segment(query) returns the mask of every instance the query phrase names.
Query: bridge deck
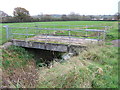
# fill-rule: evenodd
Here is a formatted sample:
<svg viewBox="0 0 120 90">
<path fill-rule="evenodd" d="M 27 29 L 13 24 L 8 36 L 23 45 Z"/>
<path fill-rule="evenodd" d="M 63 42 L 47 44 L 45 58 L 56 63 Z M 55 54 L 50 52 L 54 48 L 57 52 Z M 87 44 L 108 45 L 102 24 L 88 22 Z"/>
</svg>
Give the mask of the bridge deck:
<svg viewBox="0 0 120 90">
<path fill-rule="evenodd" d="M 98 42 L 98 40 L 92 39 L 84 39 L 70 37 L 72 38 L 69 37 L 55 36 L 46 36 L 38 35 L 40 36 L 35 36 L 31 38 L 26 38 L 28 39 L 22 40 L 12 39 L 13 45 L 18 46 L 26 47 L 31 48 L 41 49 L 48 50 L 63 52 L 72 52 L 72 53 L 77 50 L 87 46 L 88 44 L 89 42 L 89 44 Z"/>
<path fill-rule="evenodd" d="M 97 39 L 93 39 L 79 38 L 72 37 L 58 36 L 49 36 L 41 35 L 37 35 L 39 36 L 35 36 L 31 38 L 28 38 L 25 40 L 30 41 L 43 42 L 49 43 L 53 43 L 64 44 L 77 45 L 83 45 L 84 46 L 85 45 L 86 47 L 86 44 L 91 43 L 95 43 L 99 41 Z"/>
</svg>

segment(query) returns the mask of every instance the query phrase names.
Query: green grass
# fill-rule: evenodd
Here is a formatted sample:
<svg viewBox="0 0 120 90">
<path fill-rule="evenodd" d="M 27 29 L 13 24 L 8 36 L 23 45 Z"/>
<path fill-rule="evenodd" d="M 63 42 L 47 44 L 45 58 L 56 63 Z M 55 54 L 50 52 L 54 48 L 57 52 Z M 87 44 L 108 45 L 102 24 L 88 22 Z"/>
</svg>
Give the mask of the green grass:
<svg viewBox="0 0 120 90">
<path fill-rule="evenodd" d="M 85 88 L 91 87 L 94 88 L 118 88 L 118 58 L 119 52 L 118 54 L 118 49 L 117 47 L 101 46 L 92 46 L 88 48 L 87 51 L 85 51 L 79 55 L 79 60 L 75 66 L 74 65 L 74 64 L 78 59 L 73 58 L 73 60 L 72 62 L 70 61 L 71 64 L 70 65 L 75 67 L 73 68 L 76 68 L 71 70 L 70 69 L 69 73 L 65 74 L 66 75 L 59 76 L 53 79 L 47 80 L 40 83 L 38 87 L 41 88 L 58 88 L 56 87 L 63 88 L 80 88 L 78 87 Z M 98 73 L 97 69 L 102 68 L 103 72 L 102 73 Z M 78 66 L 81 61 L 85 66 L 84 67 Z M 58 71 L 59 70 L 55 69 L 57 67 L 53 68 L 54 73 Z M 63 65 L 68 65 L 68 63 L 67 63 Z M 91 62 L 88 64 L 86 63 Z M 52 71 L 51 73 L 53 73 Z M 57 66 L 58 68 L 58 65 Z M 64 70 L 65 72 L 65 69 Z"/>
<path fill-rule="evenodd" d="M 27 62 L 30 62 L 28 61 L 32 59 L 32 55 L 31 55 L 26 51 L 24 50 L 26 49 L 18 47 L 12 46 L 7 49 L 9 50 L 3 50 L 2 52 L 3 54 L 2 55 L 3 59 L 2 64 L 4 68 L 5 69 L 9 69 L 10 67 L 17 68 L 21 67 L 27 64 Z"/>
<path fill-rule="evenodd" d="M 24 49 L 22 48 L 13 46 L 7 49 L 2 51 L 2 55 L 3 57 L 2 62 L 3 78 L 7 81 L 11 82 L 10 85 L 13 88 L 25 87 L 30 88 L 30 87 L 35 88 L 118 88 L 118 55 L 120 54 L 118 51 L 118 47 L 111 47 L 111 43 L 106 42 L 105 45 L 97 46 L 99 45 L 89 45 L 89 47 L 85 50 L 78 55 L 80 56 L 75 56 L 70 59 L 71 60 L 60 62 L 62 63 L 56 62 L 52 62 L 54 63 L 52 68 L 48 69 L 47 67 L 38 67 L 35 62 L 35 59 L 33 55 L 32 55 Z M 31 25 L 40 24 L 48 24 L 69 25 L 93 25 L 112 26 L 112 28 L 108 31 L 106 39 L 106 41 L 110 41 L 115 39 L 119 39 L 117 23 L 116 21 L 66 21 L 62 22 L 44 22 L 24 23 L 14 23 L 2 24 L 2 28 L 3 25 L 14 25 L 15 27 L 26 26 L 27 23 L 30 28 Z M 1 42 L 1 43 L 5 43 L 7 41 L 5 37 L 6 37 L 5 29 L 1 28 L 0 31 L 2 31 L 2 38 L 0 38 Z M 44 63 L 37 63 L 43 66 L 45 66 Z M 18 32 L 23 32 L 25 31 L 19 30 L 15 31 Z M 18 81 L 15 84 L 14 81 Z M 58 27 L 61 28 L 66 28 L 64 27 Z M 71 33 L 78 34 L 74 32 L 73 32 Z M 59 33 L 57 34 L 61 34 L 63 33 Z M 22 38 L 21 36 L 20 39 Z M 33 82 L 38 82 L 36 83 Z"/>
<path fill-rule="evenodd" d="M 106 39 L 107 41 L 110 40 L 118 39 L 119 38 L 118 35 L 117 29 L 118 31 L 117 22 L 115 21 L 61 21 L 57 22 L 40 22 L 24 23 L 9 23 L 5 24 L 7 23 L 1 24 L 0 28 L 1 26 L 0 33 L 1 31 L 2 37 L 0 39 L 1 44 L 5 43 L 7 41 L 6 37 L 6 33 L 5 28 L 1 27 L 3 26 L 6 25 L 10 25 L 11 27 L 35 27 L 35 29 L 37 25 L 38 26 L 37 28 L 41 27 L 42 28 L 59 28 L 64 29 L 62 28 L 66 29 L 67 28 L 68 30 L 69 26 L 65 27 L 67 26 L 61 26 L 64 25 L 90 25 L 105 26 L 112 26 L 112 27 L 109 31 L 108 29 L 108 33 Z M 19 33 L 26 34 L 26 33 L 38 35 L 39 34 L 44 34 L 48 33 L 50 34 L 54 34 L 55 31 L 53 30 L 49 31 L 49 32 L 45 30 L 38 30 L 30 29 L 27 31 L 26 31 L 27 29 L 26 28 L 24 29 L 12 29 L 12 32 L 17 33 Z M 22 39 L 27 38 L 26 36 L 22 35 L 14 35 L 9 39 L 13 38 Z M 86 33 L 84 32 L 78 32 L 72 31 L 71 34 L 74 35 L 79 35 L 86 36 Z M 61 31 L 61 32 L 57 32 L 56 31 L 56 35 L 63 35 L 63 33 L 60 33 L 63 32 L 64 32 L 64 36 L 65 35 L 68 35 L 69 33 L 68 31 Z M 75 29 L 85 28 L 83 29 L 87 28 L 86 27 L 70 26 L 70 28 Z M 92 33 L 88 32 L 89 36 L 91 36 L 90 38 L 98 39 L 97 38 L 96 36 L 92 36 L 92 35 L 96 34 L 94 33 Z M 102 29 L 104 28 L 94 27 L 89 27 L 89 29 Z M 53 26 L 55 25 L 62 25 L 60 26 Z M 39 26 L 41 24 L 44 26 Z M 33 36 L 29 36 L 27 37 L 31 37 Z M 80 37 L 82 36 L 78 36 L 76 37 Z M 54 25 L 52 26 L 49 25 Z"/>
<path fill-rule="evenodd" d="M 120 53 L 118 53 L 118 49 L 117 47 L 101 46 L 92 46 L 92 45 L 88 47 L 87 52 L 86 50 L 82 52 L 79 56 L 72 57 L 70 60 L 59 63 L 60 62 L 54 62 L 53 68 L 49 69 L 45 67 L 39 67 L 39 69 L 35 67 L 34 69 L 30 68 L 31 66 L 29 62 L 34 62 L 33 59 L 34 61 L 33 55 L 29 54 L 25 49 L 18 47 L 12 46 L 6 50 L 3 50 L 3 62 L 2 60 L 3 68 L 3 73 L 5 73 L 10 77 L 12 77 L 13 74 L 17 76 L 18 73 L 22 73 L 20 75 L 24 77 L 24 73 L 27 72 L 25 76 L 26 79 L 30 75 L 34 73 L 31 73 L 35 71 L 35 69 L 38 69 L 37 73 L 39 73 L 39 76 L 36 76 L 38 81 L 35 85 L 34 87 L 39 88 L 118 88 L 118 56 Z M 34 86 L 24 85 L 22 86 L 24 79 L 18 76 L 20 80 L 18 84 L 17 84 L 16 84 L 12 81 L 10 82 L 14 84 L 14 88 L 17 88 L 18 86 L 17 85 L 20 87 L 32 87 Z M 99 70 L 100 67 L 102 70 L 101 72 L 97 71 Z M 3 77 L 6 78 L 6 76 Z M 30 81 L 31 83 L 33 82 L 31 81 Z M 28 68 L 25 67 L 30 67 Z M 14 72 L 17 71 L 16 73 Z"/>
<path fill-rule="evenodd" d="M 5 86 L 11 88 L 18 88 L 31 87 L 32 84 L 32 88 L 34 86 L 36 81 L 34 80 L 39 77 L 37 76 L 36 71 L 36 65 L 32 54 L 28 53 L 24 48 L 13 46 L 12 46 L 10 47 L 9 48 L 2 51 L 2 58 L 3 56 L 2 63 L 2 86 Z M 31 76 L 33 75 L 36 77 Z"/>
<path fill-rule="evenodd" d="M 69 61 L 65 62 L 62 64 L 57 64 L 53 66 L 54 67 L 46 71 L 41 71 L 40 77 L 45 79 L 42 80 L 41 78 L 37 87 L 40 88 L 118 88 L 118 52 L 118 48 L 114 47 L 115 48 L 111 47 L 113 48 L 106 46 L 91 46 L 87 51 L 83 51 L 79 56 L 71 58 Z M 100 69 L 102 69 L 102 71 L 97 71 Z M 41 73 L 47 73 L 42 76 L 43 74 Z M 53 76 L 54 78 L 50 77 Z M 64 71 L 63 69 L 64 67 Z"/>
</svg>

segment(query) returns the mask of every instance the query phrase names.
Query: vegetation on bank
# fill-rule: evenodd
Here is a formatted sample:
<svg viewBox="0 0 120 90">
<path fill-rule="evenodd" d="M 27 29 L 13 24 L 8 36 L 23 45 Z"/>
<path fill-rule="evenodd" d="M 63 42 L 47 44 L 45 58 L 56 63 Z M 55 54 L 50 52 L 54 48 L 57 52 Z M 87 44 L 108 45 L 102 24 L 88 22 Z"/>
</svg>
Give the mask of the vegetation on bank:
<svg viewBox="0 0 120 90">
<path fill-rule="evenodd" d="M 39 61 L 39 63 L 34 60 L 36 60 L 34 54 L 29 53 L 26 49 L 19 47 L 12 46 L 7 49 L 3 50 L 2 51 L 2 66 L 3 76 L 2 74 L 3 87 L 7 87 L 18 88 L 22 87 L 23 88 L 73 88 L 118 88 L 118 55 L 120 54 L 118 51 L 118 47 L 114 47 L 110 44 L 107 43 L 106 45 L 91 45 L 77 56 L 72 57 L 70 60 L 59 62 L 54 61 L 51 63 L 54 63 L 51 68 L 45 67 L 45 64 L 42 68 L 38 66 L 42 64 Z M 118 31 L 117 22 L 104 22 L 80 21 L 73 22 L 67 21 L 69 22 L 39 22 L 39 24 L 52 24 L 64 24 L 69 25 L 67 24 L 73 25 L 77 24 L 78 25 L 96 25 L 98 24 L 112 26 L 112 27 L 107 34 L 106 40 L 109 41 L 114 40 L 119 38 Z M 3 30 L 3 36 L 4 38 L 5 37 L 5 33 Z M 21 25 L 17 23 L 13 25 Z M 3 37 L 4 43 L 6 41 Z M 20 23 L 23 24 L 25 23 Z"/>
<path fill-rule="evenodd" d="M 119 55 L 117 47 L 103 46 L 91 46 L 86 50 L 82 52 L 79 56 L 75 56 L 70 59 L 71 60 L 60 62 L 62 63 L 56 62 L 55 61 L 53 65 L 50 69 L 46 67 L 38 67 L 35 62 L 34 59 L 35 59 L 33 55 L 32 55 L 24 49 L 19 47 L 12 46 L 6 50 L 3 50 L 3 62 L 2 60 L 3 66 L 3 84 L 4 86 L 17 88 L 24 87 L 28 87 L 47 88 L 117 88 L 118 86 L 118 55 Z"/>
<path fill-rule="evenodd" d="M 34 87 L 34 85 L 35 85 L 37 81 L 36 81 L 38 77 L 36 67 L 36 65 L 32 54 L 29 54 L 24 48 L 12 46 L 7 49 L 2 51 L 2 58 L 3 56 L 2 64 L 2 68 L 3 74 L 2 72 L 3 77 L 2 75 L 2 80 L 3 88 L 9 87 L 10 88 L 18 88 L 23 87 L 21 88 L 27 87 L 29 88 L 30 86 Z"/>
</svg>

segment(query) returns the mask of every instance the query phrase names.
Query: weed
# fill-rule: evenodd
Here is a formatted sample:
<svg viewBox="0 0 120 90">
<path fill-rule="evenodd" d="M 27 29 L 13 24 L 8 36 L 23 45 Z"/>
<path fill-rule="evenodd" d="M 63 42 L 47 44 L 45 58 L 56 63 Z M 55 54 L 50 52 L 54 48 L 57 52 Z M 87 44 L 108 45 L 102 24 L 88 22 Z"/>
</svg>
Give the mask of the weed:
<svg viewBox="0 0 120 90">
<path fill-rule="evenodd" d="M 82 58 L 86 60 L 90 60 L 95 62 L 94 65 L 91 65 L 87 67 L 91 70 L 92 70 L 92 72 L 98 71 L 97 70 L 96 65 L 100 65 L 98 66 L 102 67 L 103 73 L 102 75 L 98 74 L 96 74 L 92 82 L 92 87 L 95 88 L 99 88 L 97 87 L 102 88 L 102 87 L 107 88 L 117 88 L 118 86 L 118 70 L 117 72 L 118 68 L 118 48 L 114 47 L 109 47 L 103 46 L 98 48 L 98 46 L 94 46 L 94 47 L 89 49 L 89 50 L 82 53 L 84 55 L 79 55 L 83 57 Z M 97 63 L 99 64 L 96 64 Z"/>
<path fill-rule="evenodd" d="M 30 54 L 23 48 L 12 46 L 8 49 L 2 51 L 2 55 L 3 59 L 2 58 L 3 77 L 6 81 L 10 81 L 12 86 L 17 88 L 21 87 L 25 87 L 50 88 L 118 88 L 118 57 L 119 53 L 118 52 L 118 48 L 114 47 L 104 46 L 91 45 L 91 46 L 82 52 L 81 52 L 79 56 L 76 56 L 70 59 L 69 61 L 62 63 L 55 62 L 55 63 L 51 69 L 42 66 L 46 66 L 46 64 L 40 61 L 35 63 L 33 60 L 35 60 L 34 56 Z M 41 24 L 41 23 L 46 24 L 50 24 L 69 25 L 76 25 L 74 24 L 80 25 L 78 24 L 85 25 L 92 25 L 105 24 L 111 26 L 115 26 L 109 30 L 111 32 L 107 33 L 106 40 L 112 40 L 117 39 L 119 38 L 117 30 L 117 26 L 115 22 L 109 22 L 83 21 L 72 22 L 68 21 L 70 22 L 35 22 Z M 5 29 L 2 29 L 3 37 L 4 37 L 2 42 L 3 43 L 7 41 L 5 38 L 6 32 L 5 34 Z M 36 69 L 37 64 L 40 68 L 40 71 L 36 71 L 37 67 Z M 13 24 L 17 27 L 20 25 L 20 24 Z M 111 45 L 111 43 L 106 43 L 107 45 Z M 58 33 L 56 34 L 60 35 L 63 33 Z M 38 81 L 38 83 L 36 83 L 36 78 Z M 39 73 L 39 77 L 37 74 L 35 73 Z M 73 33 L 77 35 L 78 34 L 73 32 Z M 57 57 L 61 56 L 59 55 L 59 53 Z M 24 24 L 21 24 L 22 25 L 24 26 Z M 20 30 L 17 31 L 20 32 Z M 3 82 L 5 82 L 4 79 Z"/>
<path fill-rule="evenodd" d="M 26 52 L 24 48 L 17 47 L 15 46 L 11 46 L 11 48 L 10 46 L 8 50 L 3 50 L 3 60 L 2 64 L 3 62 L 3 67 L 7 69 L 7 68 L 12 67 L 16 68 L 19 67 L 26 65 L 29 60 L 31 60 L 32 56 L 33 55 L 28 54 L 27 50 Z M 11 53 L 12 51 L 12 55 Z"/>
</svg>

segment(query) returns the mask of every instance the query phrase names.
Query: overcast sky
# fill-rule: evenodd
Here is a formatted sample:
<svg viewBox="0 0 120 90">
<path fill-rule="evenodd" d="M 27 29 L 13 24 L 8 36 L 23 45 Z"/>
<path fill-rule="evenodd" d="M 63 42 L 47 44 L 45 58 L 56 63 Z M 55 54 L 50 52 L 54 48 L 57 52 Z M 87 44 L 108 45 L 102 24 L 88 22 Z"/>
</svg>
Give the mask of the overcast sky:
<svg viewBox="0 0 120 90">
<path fill-rule="evenodd" d="M 118 3 L 120 0 L 1 0 L 0 5 L 0 10 L 1 10 L 5 12 L 10 15 L 13 15 L 13 12 L 14 8 L 18 7 L 22 7 L 28 10 L 31 16 L 32 15 L 37 15 L 42 13 L 45 14 L 69 14 L 70 12 L 74 12 L 79 14 L 81 15 L 85 14 L 83 15 L 107 15 L 105 14 L 110 15 L 108 14 L 112 15 L 116 13 L 117 11 L 118 13 Z"/>
</svg>

